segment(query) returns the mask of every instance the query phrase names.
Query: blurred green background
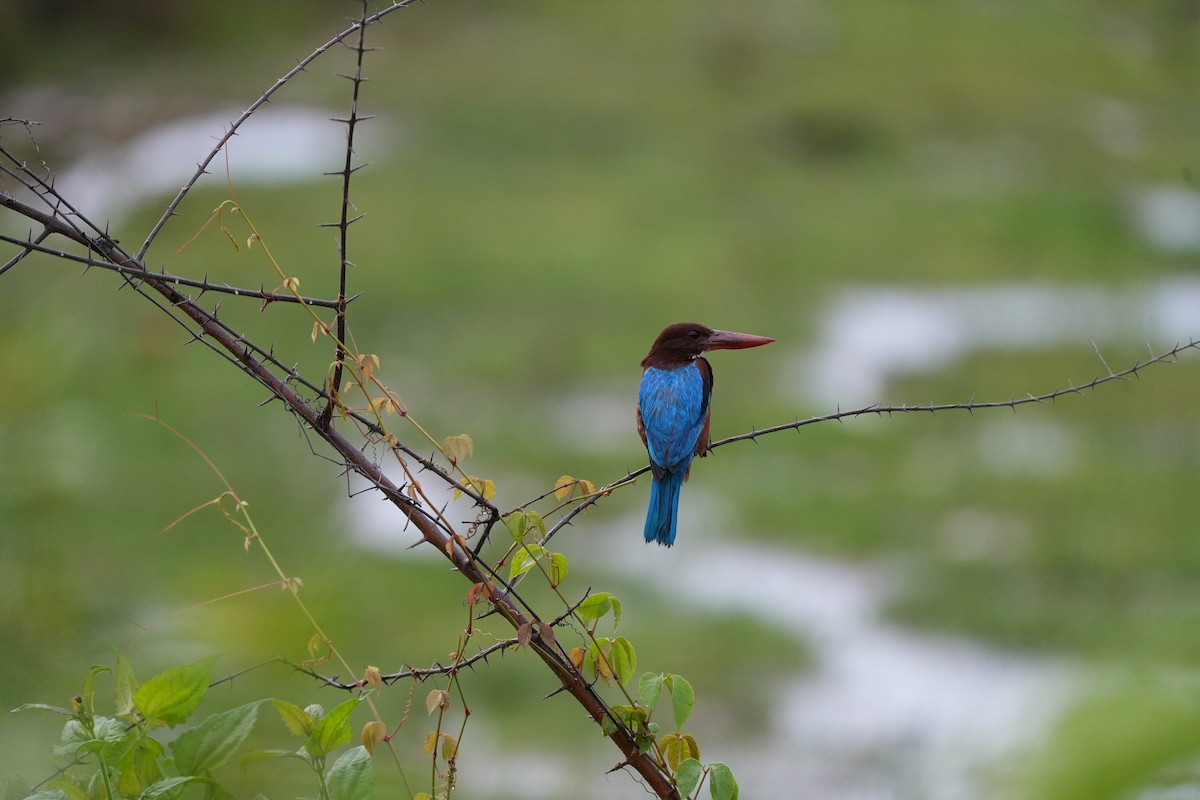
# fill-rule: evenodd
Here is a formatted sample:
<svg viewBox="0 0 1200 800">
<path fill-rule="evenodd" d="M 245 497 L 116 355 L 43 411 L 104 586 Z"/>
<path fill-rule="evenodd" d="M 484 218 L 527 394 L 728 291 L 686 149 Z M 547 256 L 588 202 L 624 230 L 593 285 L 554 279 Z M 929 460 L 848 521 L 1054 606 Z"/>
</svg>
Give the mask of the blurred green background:
<svg viewBox="0 0 1200 800">
<path fill-rule="evenodd" d="M 859 404 L 1003 399 L 1086 382 L 1109 366 L 1117 370 L 1200 331 L 1193 301 L 1200 240 L 1200 8 L 1193 2 L 828 2 L 490 3 L 435 0 L 394 14 L 369 32 L 364 130 L 352 200 L 366 218 L 351 230 L 354 340 L 382 358 L 381 376 L 437 437 L 467 431 L 476 445 L 467 471 L 496 480 L 504 509 L 540 494 L 563 472 L 606 483 L 645 463 L 631 419 L 640 359 L 661 327 L 682 318 L 776 337 L 771 348 L 716 356 L 715 438 Z M 700 742 L 761 797 L 797 779 L 811 797 L 848 797 L 864 783 L 893 798 L 1057 793 L 1058 769 L 1112 761 L 1098 731 L 1150 753 L 1148 770 L 1180 757 L 1179 737 L 1123 735 L 1153 703 L 1111 703 L 1103 724 L 1069 724 L 1093 679 L 1120 697 L 1172 676 L 1172 700 L 1193 711 L 1200 622 L 1198 359 L 1186 352 L 1178 365 L 1050 405 L 976 414 L 906 415 L 815 426 L 724 448 L 698 466 L 685 492 L 680 544 L 668 553 L 640 542 L 645 482 L 602 503 L 557 541 L 574 566 L 573 585 L 617 592 L 643 670 L 684 673 L 697 688 Z M 118 646 L 142 675 L 217 651 L 228 673 L 277 655 L 300 660 L 311 632 L 290 599 L 276 589 L 205 603 L 273 580 L 267 565 L 211 510 L 161 534 L 171 521 L 220 492 L 218 480 L 178 439 L 126 412 L 158 413 L 203 448 L 239 490 L 285 570 L 304 579 L 304 598 L 352 662 L 392 670 L 446 658 L 463 623 L 463 584 L 437 559 L 401 549 L 415 538 L 366 495 L 349 502 L 335 465 L 311 456 L 304 434 L 252 384 L 110 276 L 31 258 L 0 278 L 0 641 L 0 707 L 68 701 L 92 663 L 110 663 Z M 135 247 L 226 121 L 357 12 L 351 3 L 9 3 L 0 30 L 0 116 L 36 120 L 37 155 L 60 172 L 90 156 L 109 170 L 151 130 L 203 117 L 181 170 L 155 176 L 149 160 L 135 161 L 114 185 L 161 182 L 112 223 L 116 237 Z M 756 575 L 778 561 L 830 569 L 871 604 L 869 629 L 921 643 L 963 642 L 975 664 L 1014 663 L 1052 698 L 1014 706 L 999 740 L 1018 739 L 1022 756 L 996 760 L 937 742 L 945 727 L 901 733 L 870 727 L 890 712 L 865 701 L 865 733 L 826 736 L 777 716 L 797 686 L 838 672 L 836 607 L 806 636 L 804 608 L 840 598 L 790 573 L 788 591 L 755 595 Z M 510 653 L 468 680 L 473 714 L 459 761 L 471 797 L 638 796 L 634 783 L 602 773 L 618 759 L 565 699 L 540 700 L 554 686 L 528 653 Z M 340 129 L 329 123 L 335 143 L 286 182 L 259 178 L 234 139 L 231 175 L 238 197 L 278 259 L 312 296 L 335 292 L 335 220 Z M 152 267 L 249 286 L 278 285 L 257 251 L 235 250 L 215 228 L 179 253 L 227 194 L 221 158 L 149 252 Z M 301 312 L 225 302 L 226 317 L 318 379 L 331 356 Z M 37 781 L 49 774 L 59 719 L 0 714 L 1 771 Z M 339 48 L 282 91 L 271 105 L 346 113 L 352 53 Z M 215 693 L 212 709 L 267 695 L 332 705 L 339 697 L 280 667 L 263 667 Z M 922 339 L 886 315 L 837 316 L 873 290 L 969 327 Z M 294 772 L 231 768 L 228 785 L 274 797 L 310 791 Z M 1025 288 L 1053 307 L 1002 306 L 977 330 L 960 310 L 1004 287 Z M 852 376 L 892 342 L 899 348 L 872 395 L 839 396 L 838 370 Z M 917 726 L 937 715 L 881 661 L 876 667 Z M 1082 796 L 1100 796 L 1146 779 L 1132 767 Z M 399 741 L 414 755 L 427 728 L 415 711 Z M 808 765 L 814 741 L 845 775 Z M 1000 715 L 960 721 L 983 740 Z M 399 686 L 382 700 L 397 720 L 408 697 Z M 260 746 L 285 747 L 283 727 L 266 725 Z M 3 128 L 4 145 L 29 149 L 23 128 Z"/>
</svg>

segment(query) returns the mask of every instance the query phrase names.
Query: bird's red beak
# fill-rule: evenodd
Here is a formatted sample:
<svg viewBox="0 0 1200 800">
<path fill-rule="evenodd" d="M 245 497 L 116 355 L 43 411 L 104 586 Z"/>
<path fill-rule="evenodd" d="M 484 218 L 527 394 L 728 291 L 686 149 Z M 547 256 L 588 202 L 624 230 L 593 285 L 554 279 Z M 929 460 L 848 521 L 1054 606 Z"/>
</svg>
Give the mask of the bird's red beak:
<svg viewBox="0 0 1200 800">
<path fill-rule="evenodd" d="M 741 349 L 755 347 L 772 343 L 775 339 L 749 334 L 714 330 L 707 343 L 707 349 L 711 350 L 720 349 Z"/>
</svg>

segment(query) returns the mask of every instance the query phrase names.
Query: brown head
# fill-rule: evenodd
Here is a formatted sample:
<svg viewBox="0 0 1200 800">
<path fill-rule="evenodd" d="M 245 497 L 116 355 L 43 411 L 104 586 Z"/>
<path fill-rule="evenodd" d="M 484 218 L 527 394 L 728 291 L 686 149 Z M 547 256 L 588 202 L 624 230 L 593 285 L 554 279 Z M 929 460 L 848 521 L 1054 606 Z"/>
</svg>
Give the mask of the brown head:
<svg viewBox="0 0 1200 800">
<path fill-rule="evenodd" d="M 770 344 L 774 339 L 760 336 L 712 329 L 699 323 L 681 322 L 666 327 L 659 335 L 641 363 L 642 367 L 673 368 L 685 365 L 710 350 L 723 349 L 740 349 Z"/>
</svg>

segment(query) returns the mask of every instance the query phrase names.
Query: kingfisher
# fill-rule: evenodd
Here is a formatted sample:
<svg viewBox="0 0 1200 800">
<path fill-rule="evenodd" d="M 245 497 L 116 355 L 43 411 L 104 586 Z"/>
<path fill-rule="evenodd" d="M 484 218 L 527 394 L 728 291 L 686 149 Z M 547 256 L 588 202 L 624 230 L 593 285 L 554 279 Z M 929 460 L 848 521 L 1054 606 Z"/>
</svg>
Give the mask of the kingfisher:
<svg viewBox="0 0 1200 800">
<path fill-rule="evenodd" d="M 654 541 L 669 548 L 675 541 L 680 488 L 689 475 L 692 458 L 705 456 L 709 446 L 710 402 L 714 375 L 703 354 L 709 350 L 750 348 L 772 343 L 774 339 L 755 335 L 716 330 L 697 323 L 681 322 L 669 326 L 661 332 L 642 361 L 643 373 L 638 394 L 637 427 L 648 453 L 653 477 L 644 534 L 646 543 Z"/>
</svg>

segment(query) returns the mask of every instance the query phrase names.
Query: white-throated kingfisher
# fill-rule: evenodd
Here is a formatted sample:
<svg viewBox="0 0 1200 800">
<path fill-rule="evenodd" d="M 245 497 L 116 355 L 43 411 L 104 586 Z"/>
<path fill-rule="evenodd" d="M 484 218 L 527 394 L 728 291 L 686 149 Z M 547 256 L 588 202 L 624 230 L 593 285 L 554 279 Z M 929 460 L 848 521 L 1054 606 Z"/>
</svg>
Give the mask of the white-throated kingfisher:
<svg viewBox="0 0 1200 800">
<path fill-rule="evenodd" d="M 642 362 L 643 372 L 638 395 L 637 427 L 649 455 L 653 479 L 644 533 L 646 542 L 655 541 L 666 547 L 672 546 L 676 536 L 678 503 L 681 486 L 688 476 L 694 456 L 704 456 L 708 450 L 713 372 L 703 354 L 709 350 L 750 348 L 771 343 L 773 338 L 716 330 L 697 323 L 681 322 L 669 326 L 660 333 Z"/>
</svg>

